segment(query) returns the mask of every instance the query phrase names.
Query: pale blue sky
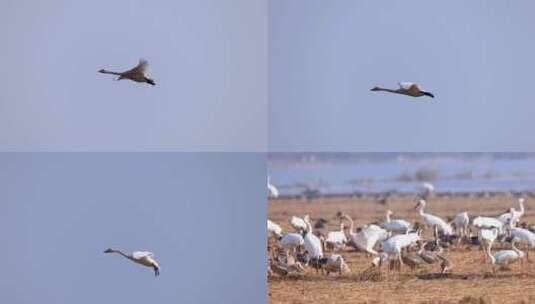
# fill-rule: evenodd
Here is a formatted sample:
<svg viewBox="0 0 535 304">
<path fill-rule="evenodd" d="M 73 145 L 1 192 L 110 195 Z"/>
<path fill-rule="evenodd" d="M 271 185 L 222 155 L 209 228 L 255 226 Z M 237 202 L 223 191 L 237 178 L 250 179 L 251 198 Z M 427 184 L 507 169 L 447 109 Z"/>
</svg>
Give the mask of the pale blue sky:
<svg viewBox="0 0 535 304">
<path fill-rule="evenodd" d="M 0 77 L 0 150 L 128 150 L 233 151 L 258 151 L 267 149 L 267 2 L 263 0 L 220 0 L 90 1 L 76 1 L 56 0 L 46 1 L 8 0 L 0 2 L 0 56 L 3 68 Z M 156 87 L 127 81 L 115 82 L 111 76 L 97 73 L 98 69 L 125 70 L 136 65 L 140 57 L 146 58 L 150 64 L 148 72 L 156 82 Z"/>
<path fill-rule="evenodd" d="M 2 207 L 0 214 L 0 240 L 3 265 L 0 274 L 0 303 L 213 303 L 263 303 L 266 297 L 265 217 L 266 203 L 265 193 L 266 155 L 250 153 L 0 153 L 0 199 Z M 152 250 L 161 265 L 161 275 L 156 279 L 152 270 L 135 264 L 119 256 L 109 256 L 102 253 L 109 246 L 127 251 L 140 250 Z"/>
<path fill-rule="evenodd" d="M 535 69 L 535 22 L 533 16 L 535 1 L 428 1 L 270 0 L 269 5 L 269 50 L 270 78 L 269 131 L 270 151 L 535 151 L 535 138 L 529 131 L 535 129 L 535 94 L 532 89 Z M 418 99 L 404 96 L 368 91 L 374 86 L 396 87 L 398 81 L 415 81 L 437 96 L 434 100 L 422 97 Z"/>
</svg>

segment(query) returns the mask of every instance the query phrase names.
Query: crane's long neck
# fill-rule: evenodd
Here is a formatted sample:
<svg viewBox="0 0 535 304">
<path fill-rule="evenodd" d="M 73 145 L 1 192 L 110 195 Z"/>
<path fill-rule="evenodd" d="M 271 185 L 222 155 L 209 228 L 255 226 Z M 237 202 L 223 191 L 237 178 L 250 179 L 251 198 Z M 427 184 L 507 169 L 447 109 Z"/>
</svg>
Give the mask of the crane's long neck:
<svg viewBox="0 0 535 304">
<path fill-rule="evenodd" d="M 386 223 L 390 223 L 391 222 L 390 213 L 391 212 L 387 212 L 386 215 Z"/>
<path fill-rule="evenodd" d="M 110 71 L 103 69 L 99 71 L 100 73 L 109 74 L 120 76 L 123 74 L 121 73 Z"/>
<path fill-rule="evenodd" d="M 523 215 L 525 211 L 524 207 L 523 200 L 519 200 L 519 209 L 520 207 L 519 211 L 521 215 Z"/>
<path fill-rule="evenodd" d="M 494 263 L 495 265 L 495 261 L 496 261 L 494 256 L 493 256 L 491 252 L 491 248 L 490 244 L 487 244 L 485 247 L 485 252 L 490 259 L 493 265 Z"/>
<path fill-rule="evenodd" d="M 425 205 L 421 204 L 419 208 L 419 212 L 420 216 L 424 216 L 425 215 L 424 211 Z"/>
<path fill-rule="evenodd" d="M 519 257 L 522 257 L 523 256 L 523 252 L 520 251 L 516 246 L 515 242 L 512 242 L 511 247 L 512 245 L 512 250 L 513 250 L 517 253 Z"/>
</svg>

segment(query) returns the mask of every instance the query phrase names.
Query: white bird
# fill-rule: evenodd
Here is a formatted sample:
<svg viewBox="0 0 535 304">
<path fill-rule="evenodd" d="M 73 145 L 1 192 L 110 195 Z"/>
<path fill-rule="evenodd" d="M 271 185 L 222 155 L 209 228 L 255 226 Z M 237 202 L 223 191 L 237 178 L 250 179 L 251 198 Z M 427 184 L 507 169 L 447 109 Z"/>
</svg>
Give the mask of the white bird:
<svg viewBox="0 0 535 304">
<path fill-rule="evenodd" d="M 338 272 L 340 275 L 347 272 L 351 272 L 347 264 L 342 256 L 337 254 L 333 254 L 328 258 L 326 258 L 323 262 L 323 266 L 322 268 L 326 273 L 328 275 L 332 272 Z"/>
<path fill-rule="evenodd" d="M 469 221 L 469 217 L 467 212 L 461 212 L 455 216 L 451 223 L 452 223 L 455 229 L 455 231 L 461 238 L 467 236 L 468 232 Z"/>
<path fill-rule="evenodd" d="M 108 71 L 104 69 L 99 70 L 100 73 L 116 75 L 119 76 L 116 80 L 128 79 L 136 82 L 143 83 L 147 83 L 155 86 L 155 82 L 151 79 L 145 76 L 145 72 L 148 66 L 148 62 L 144 59 L 140 59 L 137 66 L 127 71 L 123 72 L 116 72 Z"/>
<path fill-rule="evenodd" d="M 156 276 L 160 275 L 160 266 L 154 258 L 153 252 L 143 251 L 136 251 L 129 255 L 125 254 L 119 250 L 115 250 L 110 248 L 106 250 L 105 249 L 104 253 L 115 253 L 119 254 L 128 259 L 136 263 L 144 266 L 153 268 Z"/>
<path fill-rule="evenodd" d="M 428 182 L 424 182 L 422 185 L 420 195 L 423 199 L 427 200 L 428 198 L 434 194 L 435 188 L 433 184 Z"/>
<path fill-rule="evenodd" d="M 381 91 L 399 94 L 410 96 L 414 97 L 427 96 L 434 98 L 434 95 L 431 93 L 423 90 L 418 84 L 409 82 L 400 82 L 398 83 L 399 87 L 398 89 L 392 89 L 382 88 L 377 86 L 371 89 L 371 91 Z"/>
<path fill-rule="evenodd" d="M 392 220 L 390 216 L 394 213 L 390 210 L 387 210 L 385 220 L 384 227 L 387 231 L 396 232 L 407 233 L 410 229 L 411 231 L 411 224 L 408 222 L 402 219 L 396 219 Z"/>
<path fill-rule="evenodd" d="M 499 220 L 495 218 L 491 217 L 487 217 L 479 216 L 475 218 L 474 218 L 472 222 L 472 226 L 482 229 L 489 229 L 494 228 L 498 229 L 498 232 L 501 233 L 503 232 L 503 228 L 504 224 Z"/>
<path fill-rule="evenodd" d="M 383 242 L 383 252 L 379 256 L 379 260 L 374 259 L 372 263 L 377 266 L 378 266 L 384 261 L 392 258 L 399 263 L 399 269 L 400 271 L 403 264 L 401 253 L 402 255 L 402 249 L 407 247 L 418 242 L 421 238 L 418 232 L 396 235 Z"/>
<path fill-rule="evenodd" d="M 312 232 L 312 225 L 310 224 L 309 217 L 305 215 L 305 220 L 307 227 L 305 231 L 303 233 L 304 245 L 310 257 L 314 259 L 318 259 L 323 257 L 323 249 L 321 240 L 315 235 Z"/>
<path fill-rule="evenodd" d="M 359 249 L 373 255 L 379 254 L 374 250 L 376 244 L 383 241 L 387 239 L 389 235 L 387 231 L 376 225 L 369 225 L 361 227 L 358 232 L 354 232 L 354 223 L 352 219 L 349 215 L 343 215 L 342 217 L 346 219 L 350 222 L 349 235 L 353 244 Z"/>
<path fill-rule="evenodd" d="M 498 230 L 497 228 L 493 228 L 491 229 L 482 229 L 478 231 L 478 238 L 480 242 L 481 249 L 485 252 L 488 250 L 489 252 L 492 247 L 493 243 L 494 243 L 498 236 Z M 487 260 L 487 256 L 485 253 L 485 261 Z"/>
<path fill-rule="evenodd" d="M 420 208 L 419 209 L 419 214 L 422 218 L 426 226 L 431 227 L 435 226 L 436 225 L 439 231 L 443 233 L 445 235 L 451 235 L 453 234 L 453 230 L 451 226 L 445 221 L 439 217 L 431 214 L 424 213 L 424 210 L 426 205 L 426 201 L 424 200 L 420 200 L 417 204 L 414 209 Z"/>
<path fill-rule="evenodd" d="M 304 246 L 304 240 L 302 235 L 297 233 L 288 233 L 284 235 L 283 235 L 279 242 L 280 242 L 281 247 L 286 250 L 294 250 L 300 246 Z"/>
<path fill-rule="evenodd" d="M 325 241 L 326 244 L 335 249 L 342 249 L 347 242 L 347 239 L 344 231 L 344 227 L 343 223 L 340 223 L 340 230 L 338 231 L 332 231 L 328 232 L 327 237 Z"/>
<path fill-rule="evenodd" d="M 381 228 L 377 229 L 371 229 L 368 227 L 361 227 L 360 231 L 356 233 L 353 237 L 353 241 L 358 248 L 370 254 L 375 255 L 377 254 L 377 251 L 374 249 L 377 244 L 386 240 L 390 235 L 387 231 Z"/>
<path fill-rule="evenodd" d="M 512 211 L 514 212 L 509 212 L 499 215 L 498 218 L 503 224 L 508 224 L 510 220 L 515 226 L 517 223 L 523 215 L 525 211 L 523 202 L 524 203 L 525 199 L 523 198 L 519 198 L 518 201 L 519 206 L 519 210 L 518 211 L 513 208 Z"/>
<path fill-rule="evenodd" d="M 297 232 L 301 233 L 302 231 L 306 230 L 307 226 L 306 222 L 301 218 L 294 216 L 292 216 L 290 220 L 290 224 Z"/>
<path fill-rule="evenodd" d="M 268 175 L 267 182 L 267 188 L 270 196 L 276 198 L 278 197 L 280 193 L 279 192 L 277 188 L 272 184 L 270 182 L 270 178 Z"/>
<path fill-rule="evenodd" d="M 268 219 L 267 222 L 267 226 L 268 232 L 273 234 L 277 236 L 277 237 L 281 237 L 282 235 L 282 228 L 277 224 Z"/>
<path fill-rule="evenodd" d="M 515 247 L 515 243 L 514 239 L 511 245 L 513 250 L 502 250 L 492 254 L 489 248 L 487 248 L 486 252 L 490 260 L 493 265 L 496 264 L 503 266 L 507 266 L 507 265 L 520 260 L 524 257 L 524 253 Z"/>
<path fill-rule="evenodd" d="M 528 230 L 523 228 L 515 227 L 509 227 L 510 233 L 513 238 L 513 240 L 527 245 L 526 256 L 529 260 L 529 250 L 535 247 L 535 234 Z"/>
</svg>

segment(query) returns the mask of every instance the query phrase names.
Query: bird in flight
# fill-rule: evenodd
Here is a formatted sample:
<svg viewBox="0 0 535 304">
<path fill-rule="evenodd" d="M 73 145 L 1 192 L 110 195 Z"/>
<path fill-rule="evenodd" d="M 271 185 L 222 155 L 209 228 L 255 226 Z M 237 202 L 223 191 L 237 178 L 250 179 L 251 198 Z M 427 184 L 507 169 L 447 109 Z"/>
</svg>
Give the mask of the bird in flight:
<svg viewBox="0 0 535 304">
<path fill-rule="evenodd" d="M 399 88 L 397 89 L 390 89 L 378 87 L 377 86 L 371 89 L 371 91 L 381 91 L 399 94 L 415 97 L 426 96 L 430 96 L 428 97 L 434 98 L 434 95 L 431 93 L 423 90 L 418 84 L 409 82 L 399 82 Z"/>
<path fill-rule="evenodd" d="M 116 72 L 108 71 L 104 69 L 99 70 L 100 73 L 116 75 L 119 76 L 116 80 L 127 79 L 140 83 L 144 82 L 155 86 L 155 82 L 151 79 L 145 76 L 145 72 L 148 66 L 148 62 L 144 59 L 140 59 L 137 66 L 127 71 L 123 72 Z"/>
<path fill-rule="evenodd" d="M 110 248 L 106 250 L 105 249 L 104 253 L 115 253 L 121 255 L 126 258 L 136 263 L 144 266 L 153 268 L 156 276 L 160 275 L 160 266 L 154 258 L 153 252 L 143 251 L 135 251 L 131 254 L 125 254 L 119 250 L 115 250 Z"/>
</svg>

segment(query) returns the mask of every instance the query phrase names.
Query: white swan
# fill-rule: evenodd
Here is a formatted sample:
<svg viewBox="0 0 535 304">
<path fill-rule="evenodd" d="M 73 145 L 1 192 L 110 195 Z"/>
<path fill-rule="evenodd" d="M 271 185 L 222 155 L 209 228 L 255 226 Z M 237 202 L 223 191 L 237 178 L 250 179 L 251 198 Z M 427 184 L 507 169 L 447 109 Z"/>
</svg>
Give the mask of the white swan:
<svg viewBox="0 0 535 304">
<path fill-rule="evenodd" d="M 387 210 L 385 218 L 384 228 L 388 231 L 395 232 L 407 233 L 411 228 L 411 224 L 408 222 L 402 219 L 396 219 L 392 220 L 390 216 L 394 213 L 390 210 Z"/>
<path fill-rule="evenodd" d="M 155 261 L 154 256 L 152 252 L 144 251 L 136 251 L 129 255 L 125 254 L 119 250 L 115 250 L 110 248 L 106 250 L 105 249 L 104 253 L 115 253 L 119 254 L 128 259 L 133 261 L 134 262 L 147 267 L 151 267 L 154 269 L 155 275 L 157 277 L 160 273 L 160 267 L 156 260 Z"/>
<path fill-rule="evenodd" d="M 282 235 L 282 228 L 277 224 L 268 219 L 267 222 L 267 226 L 268 232 L 273 234 L 277 236 L 277 237 L 281 237 Z"/>
<path fill-rule="evenodd" d="M 104 69 L 99 70 L 100 73 L 116 75 L 119 76 L 116 80 L 128 79 L 136 82 L 143 83 L 147 83 L 155 86 L 155 82 L 151 79 L 145 76 L 145 72 L 148 66 L 148 62 L 144 59 L 140 59 L 137 66 L 127 71 L 123 72 L 116 72 L 108 71 Z"/>
<path fill-rule="evenodd" d="M 290 220 L 290 224 L 297 232 L 301 233 L 302 231 L 306 230 L 307 226 L 306 222 L 301 218 L 294 216 L 292 216 Z"/>
<path fill-rule="evenodd" d="M 343 223 L 340 223 L 340 230 L 338 231 L 332 231 L 328 232 L 327 237 L 325 241 L 325 243 L 334 249 L 342 249 L 345 245 L 347 243 L 347 239 L 344 231 L 344 227 Z"/>
<path fill-rule="evenodd" d="M 434 98 L 434 95 L 431 93 L 423 90 L 418 84 L 409 82 L 400 82 L 398 83 L 399 87 L 398 89 L 392 89 L 382 88 L 377 86 L 371 89 L 371 91 L 381 91 L 399 94 L 415 97 L 426 96 L 430 96 L 428 97 Z"/>
<path fill-rule="evenodd" d="M 307 226 L 306 230 L 303 232 L 304 246 L 308 253 L 311 258 L 318 259 L 323 257 L 323 249 L 321 240 L 315 235 L 312 232 L 312 225 L 310 224 L 309 217 L 307 216 L 306 215 L 304 220 Z"/>
</svg>

